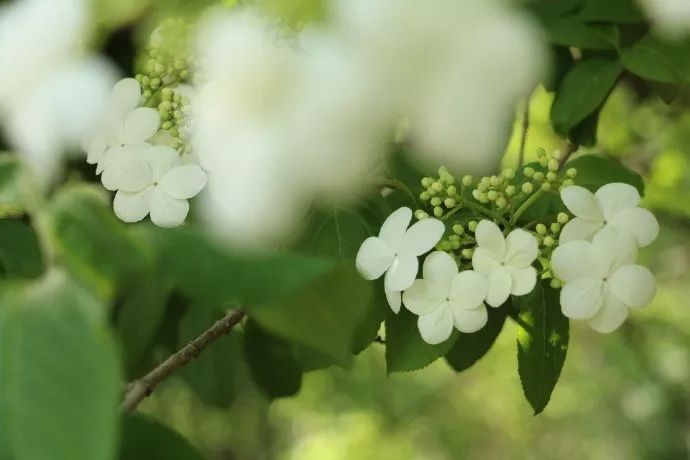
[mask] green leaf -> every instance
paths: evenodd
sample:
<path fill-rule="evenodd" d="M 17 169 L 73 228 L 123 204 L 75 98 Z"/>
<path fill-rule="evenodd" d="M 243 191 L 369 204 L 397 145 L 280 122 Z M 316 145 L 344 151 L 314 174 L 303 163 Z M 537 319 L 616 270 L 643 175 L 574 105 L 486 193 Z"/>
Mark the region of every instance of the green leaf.
<path fill-rule="evenodd" d="M 543 411 L 550 399 L 553 390 L 557 382 L 566 357 L 569 335 L 569 321 L 561 312 L 559 302 L 559 291 L 538 283 L 533 292 L 526 296 L 512 298 L 513 302 L 519 309 L 519 320 L 517 328 L 517 338 L 518 370 L 524 394 L 534 410 L 535 415 Z"/>
<path fill-rule="evenodd" d="M 287 397 L 297 394 L 301 386 L 302 372 L 290 343 L 269 333 L 252 319 L 248 320 L 244 329 L 244 346 L 246 359 L 254 381 L 265 394 L 271 398 Z"/>
<path fill-rule="evenodd" d="M 308 242 L 308 254 L 328 256 L 341 259 L 354 259 L 363 241 L 368 237 L 375 233 L 378 228 L 374 229 L 366 219 L 355 211 L 334 208 L 333 211 L 321 217 L 313 230 L 306 232 L 306 238 Z"/>
<path fill-rule="evenodd" d="M 562 201 L 557 191 L 553 191 L 548 193 L 542 193 L 536 200 L 520 217 L 517 223 L 526 223 L 538 219 L 542 220 L 546 216 L 555 215 L 559 212 L 566 210 L 565 206 Z M 515 179 L 515 183 L 519 184 L 527 180 L 524 176 L 524 168 L 521 168 L 516 171 Z M 525 165 L 525 167 L 531 167 L 535 170 L 539 170 L 543 169 L 538 162 L 532 162 Z"/>
<path fill-rule="evenodd" d="M 503 328 L 506 316 L 504 307 L 499 308 L 488 308 L 489 317 L 488 322 L 483 328 L 476 332 L 471 334 L 459 333 L 456 342 L 450 350 L 445 356 L 446 361 L 455 370 L 459 372 L 467 369 L 473 365 L 485 355 L 491 348 Z"/>
<path fill-rule="evenodd" d="M 652 34 L 648 34 L 628 48 L 623 50 L 620 55 L 621 61 L 624 67 L 631 72 L 645 79 L 668 83 L 676 83 L 687 82 L 690 77 L 690 42 L 674 43 L 664 42 Z"/>
<path fill-rule="evenodd" d="M 622 70 L 621 65 L 616 61 L 606 59 L 596 58 L 579 61 L 568 73 L 563 80 L 556 94 L 550 113 L 551 122 L 556 132 L 563 136 L 569 135 L 571 130 L 602 105 L 615 84 Z"/>
<path fill-rule="evenodd" d="M 122 438 L 118 458 L 124 460 L 162 459 L 169 460 L 204 460 L 203 456 L 188 441 L 175 431 L 153 419 L 140 414 L 135 414 L 124 417 Z"/>
<path fill-rule="evenodd" d="M 578 172 L 575 181 L 577 185 L 580 185 L 594 192 L 600 187 L 608 183 L 615 182 L 621 182 L 629 184 L 637 188 L 640 194 L 644 195 L 644 181 L 640 175 L 626 167 L 616 158 L 610 156 L 589 154 L 577 157 L 567 163 L 566 168 L 575 167 Z"/>
<path fill-rule="evenodd" d="M 362 279 L 355 269 L 353 264 L 338 265 L 296 293 L 280 300 L 250 307 L 249 315 L 266 330 L 290 341 L 302 344 L 331 357 L 339 364 L 346 364 L 350 359 L 356 333 L 371 299 L 371 284 Z"/>
<path fill-rule="evenodd" d="M 571 129 L 569 136 L 573 143 L 581 146 L 592 147 L 596 145 L 597 141 L 597 132 L 601 109 L 600 107 L 578 124 Z"/>
<path fill-rule="evenodd" d="M 0 218 L 19 216 L 24 213 L 29 202 L 30 192 L 30 187 L 26 173 L 17 159 L 13 155 L 6 154 L 0 154 Z"/>
<path fill-rule="evenodd" d="M 106 298 L 112 298 L 119 287 L 139 277 L 140 273 L 152 264 L 152 255 L 148 247 L 130 233 L 127 225 L 115 217 L 102 191 L 93 186 L 83 185 L 64 187 L 51 202 L 44 216 L 46 225 L 50 233 L 56 255 L 72 272 Z"/>
<path fill-rule="evenodd" d="M 583 0 L 561 0 L 557 1 L 545 0 L 533 0 L 525 2 L 525 6 L 534 14 L 546 23 L 572 12 L 578 8 L 582 4 Z"/>
<path fill-rule="evenodd" d="M 389 310 L 385 321 L 386 333 L 386 353 L 387 373 L 412 371 L 425 367 L 444 355 L 452 348 L 459 334 L 455 329 L 449 340 L 437 345 L 430 345 L 422 339 L 417 326 L 417 316 L 402 307 L 398 315 Z"/>
<path fill-rule="evenodd" d="M 553 44 L 586 49 L 603 50 L 616 49 L 619 43 L 619 35 L 617 27 L 612 24 L 587 24 L 573 18 L 563 18 L 547 23 L 546 29 L 549 39 Z"/>
<path fill-rule="evenodd" d="M 200 355 L 181 370 L 180 374 L 189 385 L 201 399 L 206 404 L 221 408 L 228 408 L 234 400 L 235 395 L 240 344 L 239 333 L 233 330 L 227 335 L 220 338 L 206 348 Z M 178 349 L 182 347 L 200 335 L 221 317 L 216 310 L 193 304 L 182 318 L 179 327 Z"/>
<path fill-rule="evenodd" d="M 633 23 L 644 22 L 645 18 L 635 0 L 585 0 L 583 7 L 577 14 L 577 18 L 584 21 L 625 23 Z"/>
<path fill-rule="evenodd" d="M 0 272 L 4 271 L 5 275 L 12 277 L 34 278 L 40 275 L 43 271 L 43 260 L 37 235 L 35 231 L 27 223 L 17 220 L 4 219 L 0 221 Z"/>
<path fill-rule="evenodd" d="M 34 282 L 4 286 L 0 302 L 0 311 L 6 315 L 0 335 L 0 406 L 3 420 L 8 424 L 5 435 L 13 457 L 17 460 L 111 460 L 115 454 L 119 408 L 122 386 L 115 349 L 104 323 L 105 307 L 91 294 L 72 281 L 63 273 L 54 271 Z"/>
<path fill-rule="evenodd" d="M 390 309 L 386 298 L 383 284 L 384 280 L 383 277 L 373 282 L 373 292 L 371 300 L 361 321 L 355 332 L 352 353 L 358 354 L 369 346 L 373 341 L 382 324 L 385 319 L 387 313 Z"/>

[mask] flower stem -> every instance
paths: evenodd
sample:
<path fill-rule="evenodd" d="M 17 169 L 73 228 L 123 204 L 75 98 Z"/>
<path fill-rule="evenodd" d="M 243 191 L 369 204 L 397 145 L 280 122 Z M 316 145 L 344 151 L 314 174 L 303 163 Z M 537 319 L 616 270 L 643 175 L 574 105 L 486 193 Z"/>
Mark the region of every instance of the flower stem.
<path fill-rule="evenodd" d="M 544 192 L 540 189 L 538 190 L 523 203 L 516 211 L 511 220 L 511 225 L 514 225 L 522 214 L 532 205 L 538 200 L 541 195 Z"/>

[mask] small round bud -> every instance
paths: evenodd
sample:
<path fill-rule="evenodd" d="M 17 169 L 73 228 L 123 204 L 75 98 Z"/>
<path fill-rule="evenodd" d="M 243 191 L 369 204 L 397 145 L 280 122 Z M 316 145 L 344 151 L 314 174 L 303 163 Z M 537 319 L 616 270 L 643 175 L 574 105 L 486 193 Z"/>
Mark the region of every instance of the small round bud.
<path fill-rule="evenodd" d="M 167 100 L 163 100 L 159 105 L 159 109 L 160 108 L 167 111 L 171 111 L 173 107 L 172 106 L 171 102 Z"/>
<path fill-rule="evenodd" d="M 450 185 L 455 183 L 456 179 L 455 178 L 452 174 L 448 173 L 445 178 L 445 180 L 446 184 Z"/>
<path fill-rule="evenodd" d="M 549 170 L 550 171 L 554 172 L 558 170 L 559 169 L 559 165 L 558 161 L 552 158 L 553 159 L 549 160 L 547 166 Z"/>
<path fill-rule="evenodd" d="M 460 236 L 456 234 L 451 234 L 450 236 L 449 234 L 448 240 L 452 242 L 456 241 L 459 242 L 460 240 Z"/>
<path fill-rule="evenodd" d="M 523 183 L 521 187 L 521 191 L 526 194 L 528 194 L 532 193 L 533 189 L 533 184 L 529 182 L 525 182 L 527 183 Z"/>
<path fill-rule="evenodd" d="M 468 248 L 461 250 L 461 256 L 465 259 L 472 259 L 473 254 L 473 250 Z"/>
<path fill-rule="evenodd" d="M 562 156 L 562 154 L 560 150 L 557 149 L 552 152 L 551 157 L 552 158 L 556 160 L 560 160 Z"/>
<path fill-rule="evenodd" d="M 167 130 L 171 129 L 173 125 L 172 124 L 170 121 L 166 121 L 162 123 L 161 128 L 165 130 Z"/>
<path fill-rule="evenodd" d="M 555 182 L 557 179 L 557 175 L 555 172 L 549 171 L 546 175 L 546 180 L 549 182 Z"/>
<path fill-rule="evenodd" d="M 489 185 L 487 182 L 481 181 L 480 182 L 477 186 L 477 190 L 482 191 L 480 192 L 485 192 L 489 189 Z"/>
<path fill-rule="evenodd" d="M 504 170 L 503 170 L 502 174 L 504 178 L 511 179 L 515 177 L 515 172 L 512 168 L 508 168 Z"/>
<path fill-rule="evenodd" d="M 420 194 L 420 199 L 423 201 L 429 201 L 431 197 L 431 196 L 428 191 L 425 191 Z"/>
<path fill-rule="evenodd" d="M 516 188 L 514 185 L 510 185 L 505 188 L 505 195 L 509 197 L 513 196 L 516 192 Z"/>
<path fill-rule="evenodd" d="M 577 173 L 578 172 L 576 168 L 570 168 L 566 171 L 566 175 L 571 179 L 576 177 Z"/>
<path fill-rule="evenodd" d="M 491 186 L 496 187 L 502 182 L 500 178 L 497 176 L 494 175 L 490 177 L 489 182 Z"/>
<path fill-rule="evenodd" d="M 454 250 L 460 249 L 461 245 L 460 241 L 451 241 L 451 248 Z"/>
<path fill-rule="evenodd" d="M 549 182 L 545 182 L 541 184 L 541 190 L 546 191 L 550 191 L 551 189 L 551 185 Z"/>
<path fill-rule="evenodd" d="M 550 229 L 552 233 L 557 234 L 559 233 L 561 229 L 561 225 L 559 223 L 555 222 L 550 225 Z"/>
<path fill-rule="evenodd" d="M 442 183 L 439 181 L 435 181 L 431 186 L 431 188 L 437 192 L 437 193 L 442 192 L 444 188 Z"/>
<path fill-rule="evenodd" d="M 161 92 L 161 95 L 164 101 L 171 101 L 173 96 L 173 90 L 170 88 L 166 88 L 163 88 Z"/>
<path fill-rule="evenodd" d="M 571 179 L 565 179 L 564 181 L 563 179 L 562 185 L 563 187 L 572 186 L 574 183 L 575 182 Z"/>
<path fill-rule="evenodd" d="M 498 197 L 498 192 L 494 190 L 489 190 L 486 195 L 489 201 L 495 201 Z"/>
<path fill-rule="evenodd" d="M 549 284 L 551 288 L 555 289 L 559 289 L 562 285 L 560 281 L 556 279 L 551 279 Z"/>
<path fill-rule="evenodd" d="M 142 96 L 146 99 L 149 99 L 152 95 L 152 94 L 151 90 L 147 89 L 142 92 Z"/>
<path fill-rule="evenodd" d="M 425 177 L 421 179 L 421 185 L 428 188 L 429 187 L 433 184 L 433 179 L 429 177 Z"/>
<path fill-rule="evenodd" d="M 161 83 L 161 80 L 158 78 L 154 78 L 152 79 L 151 80 L 150 85 L 152 89 L 156 89 L 160 87 Z"/>
<path fill-rule="evenodd" d="M 452 196 L 456 195 L 457 191 L 457 189 L 453 184 L 446 189 L 446 193 L 450 196 Z"/>
<path fill-rule="evenodd" d="M 170 118 L 170 112 L 166 110 L 162 109 L 159 109 L 159 115 L 161 119 L 166 120 Z"/>
<path fill-rule="evenodd" d="M 545 176 L 543 172 L 539 171 L 537 172 L 535 172 L 533 176 L 534 180 L 540 182 L 544 180 Z"/>
<path fill-rule="evenodd" d="M 444 205 L 448 208 L 454 208 L 456 205 L 456 200 L 453 198 L 449 198 L 451 197 L 444 199 Z"/>
<path fill-rule="evenodd" d="M 489 203 L 489 200 L 486 194 L 483 194 L 480 198 L 479 202 L 483 204 L 485 204 Z"/>
<path fill-rule="evenodd" d="M 541 167 L 546 168 L 548 165 L 548 161 L 550 161 L 546 158 L 542 158 L 538 161 Z"/>
<path fill-rule="evenodd" d="M 562 225 L 566 224 L 569 220 L 569 216 L 565 213 L 564 212 L 560 212 L 559 214 L 558 212 L 557 219 L 558 223 L 562 224 Z"/>
<path fill-rule="evenodd" d="M 481 201 L 481 196 L 482 198 L 483 194 L 479 189 L 476 189 L 472 191 L 472 195 L 477 201 Z"/>
<path fill-rule="evenodd" d="M 507 205 L 507 201 L 504 197 L 500 196 L 496 199 L 496 204 L 498 208 L 505 208 Z"/>
<path fill-rule="evenodd" d="M 437 206 L 433 209 L 433 213 L 435 217 L 439 217 L 443 216 L 444 212 L 442 208 Z"/>
<path fill-rule="evenodd" d="M 468 186 L 472 185 L 473 181 L 473 177 L 469 175 L 465 175 L 462 179 L 462 183 L 464 186 Z"/>
<path fill-rule="evenodd" d="M 555 243 L 554 239 L 550 236 L 545 236 L 542 243 L 545 247 L 550 247 L 554 245 Z"/>
<path fill-rule="evenodd" d="M 157 62 L 154 67 L 154 72 L 158 75 L 163 75 L 165 71 L 165 67 L 159 62 Z"/>
<path fill-rule="evenodd" d="M 415 217 L 419 220 L 423 220 L 429 217 L 429 215 L 424 211 L 420 209 L 415 211 Z"/>
<path fill-rule="evenodd" d="M 149 76 L 144 75 L 141 79 L 141 86 L 145 88 L 149 87 L 151 80 Z"/>
<path fill-rule="evenodd" d="M 542 147 L 538 147 L 536 150 L 536 154 L 538 158 L 542 158 L 542 157 L 546 156 L 546 152 Z"/>
<path fill-rule="evenodd" d="M 441 205 L 442 201 L 443 200 L 439 197 L 434 197 L 430 199 L 430 204 L 433 206 L 437 207 Z"/>
<path fill-rule="evenodd" d="M 525 167 L 523 171 L 525 177 L 531 178 L 535 174 L 535 170 L 531 167 Z"/>
<path fill-rule="evenodd" d="M 464 232 L 464 227 L 460 224 L 455 224 L 454 226 L 453 224 L 452 230 L 454 233 L 458 235 L 462 235 Z"/>
<path fill-rule="evenodd" d="M 445 240 L 440 243 L 441 249 L 443 251 L 449 251 L 452 249 L 452 245 L 450 241 Z"/>
<path fill-rule="evenodd" d="M 547 229 L 545 225 L 541 223 L 540 223 L 536 225 L 535 229 L 537 233 L 541 235 L 545 235 L 547 231 Z"/>
<path fill-rule="evenodd" d="M 473 220 L 468 223 L 468 228 L 471 232 L 475 232 L 476 228 L 478 224 L 476 221 Z"/>

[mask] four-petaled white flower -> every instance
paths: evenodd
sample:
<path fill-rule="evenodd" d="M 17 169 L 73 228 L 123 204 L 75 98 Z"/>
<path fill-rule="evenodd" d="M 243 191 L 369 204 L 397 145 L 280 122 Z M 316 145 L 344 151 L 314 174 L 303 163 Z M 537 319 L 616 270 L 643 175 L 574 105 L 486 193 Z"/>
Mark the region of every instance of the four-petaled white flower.
<path fill-rule="evenodd" d="M 647 246 L 657 237 L 659 229 L 658 222 L 651 212 L 638 206 L 640 200 L 640 196 L 636 188 L 628 184 L 622 183 L 609 183 L 598 189 L 594 194 L 581 186 L 573 186 L 565 187 L 561 192 L 561 198 L 566 206 L 576 217 L 566 224 L 562 229 L 559 240 L 560 244 L 578 240 L 584 240 L 591 241 L 594 234 L 605 226 L 610 226 L 614 228 L 622 235 L 632 236 L 639 247 Z"/>
<path fill-rule="evenodd" d="M 590 326 L 595 330 L 601 332 L 611 332 L 620 326 L 628 316 L 629 309 L 645 306 L 652 300 L 656 291 L 656 284 L 653 274 L 645 267 L 634 264 L 637 249 L 631 240 L 619 237 L 619 233 L 608 227 L 598 232 L 591 242 L 580 240 L 568 242 L 557 247 L 552 255 L 551 266 L 554 274 L 565 283 L 560 296 L 560 302 L 564 315 L 573 319 L 589 319 Z"/>
<path fill-rule="evenodd" d="M 493 307 L 498 307 L 506 301 L 511 293 L 518 296 L 527 294 L 532 291 L 536 283 L 536 270 L 531 265 L 538 255 L 538 244 L 535 237 L 522 229 L 516 229 L 512 231 L 505 238 L 497 225 L 489 220 L 482 220 L 477 226 L 475 233 L 477 245 L 473 255 L 472 262 L 474 270 L 486 276 L 488 280 L 488 289 L 486 302 Z"/>
<path fill-rule="evenodd" d="M 369 237 L 362 244 L 356 257 L 356 267 L 366 280 L 374 280 L 385 274 L 384 287 L 389 304 L 393 311 L 398 313 L 401 303 L 401 292 L 410 287 L 413 283 L 418 271 L 418 262 L 417 257 L 432 249 L 442 236 L 445 228 L 442 222 L 436 219 L 430 218 L 417 222 L 408 229 L 412 216 L 412 211 L 408 208 L 404 207 L 395 211 L 386 219 L 381 228 L 378 237 Z"/>
<path fill-rule="evenodd" d="M 478 331 L 487 323 L 488 315 L 484 301 L 489 287 L 486 278 L 477 272 L 469 270 L 458 273 L 458 266 L 452 257 L 446 252 L 436 251 L 427 256 L 423 264 L 423 279 L 416 279 L 412 286 L 403 292 L 403 303 L 408 310 L 419 316 L 418 321 L 418 329 L 424 341 L 431 344 L 438 344 L 448 339 L 454 326 L 461 332 L 470 333 Z"/>
<path fill-rule="evenodd" d="M 180 225 L 186 217 L 189 209 L 188 199 L 193 197 L 201 191 L 206 184 L 206 175 L 199 165 L 183 163 L 175 149 L 164 146 L 151 146 L 141 154 L 125 153 L 114 158 L 109 166 L 117 192 L 113 203 L 115 214 L 125 222 L 138 222 L 149 214 L 153 223 L 161 227 L 174 227 Z"/>
<path fill-rule="evenodd" d="M 141 153 L 151 145 L 146 142 L 159 130 L 160 118 L 156 110 L 146 107 L 139 107 L 141 95 L 141 88 L 138 82 L 132 78 L 126 78 L 118 82 L 113 88 L 109 100 L 107 113 L 100 129 L 87 140 L 85 147 L 87 154 L 87 162 L 91 164 L 97 164 L 96 174 L 103 173 L 102 180 L 105 187 L 110 190 L 116 190 L 112 178 L 107 172 L 107 166 L 114 157 L 127 152 Z"/>

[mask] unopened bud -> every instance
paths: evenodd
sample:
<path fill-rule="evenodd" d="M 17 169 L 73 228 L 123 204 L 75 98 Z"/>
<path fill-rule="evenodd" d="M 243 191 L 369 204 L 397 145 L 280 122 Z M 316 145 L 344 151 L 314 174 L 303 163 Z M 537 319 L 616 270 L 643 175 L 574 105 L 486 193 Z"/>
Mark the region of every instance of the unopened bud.
<path fill-rule="evenodd" d="M 453 198 L 449 198 L 451 197 L 444 199 L 444 205 L 448 208 L 452 208 L 456 206 L 456 200 Z"/>
<path fill-rule="evenodd" d="M 461 256 L 465 259 L 472 259 L 473 254 L 473 250 L 468 248 L 461 250 Z"/>
<path fill-rule="evenodd" d="M 441 205 L 442 201 L 443 200 L 439 197 L 434 197 L 430 199 L 430 203 L 431 205 L 436 207 Z"/>
<path fill-rule="evenodd" d="M 562 283 L 557 279 L 551 279 L 549 284 L 551 288 L 556 289 L 558 289 L 562 287 Z"/>
<path fill-rule="evenodd" d="M 498 192 L 494 190 L 491 190 L 487 192 L 486 197 L 487 197 L 489 201 L 495 201 L 498 197 Z"/>
<path fill-rule="evenodd" d="M 454 224 L 452 228 L 453 232 L 458 235 L 462 235 L 464 232 L 464 227 L 460 224 Z"/>
<path fill-rule="evenodd" d="M 529 182 L 525 182 L 527 183 L 523 183 L 521 187 L 521 191 L 526 194 L 528 194 L 532 193 L 533 189 L 533 184 Z"/>
<path fill-rule="evenodd" d="M 433 209 L 433 213 L 435 217 L 442 217 L 444 213 L 443 209 L 440 207 L 438 206 Z"/>
<path fill-rule="evenodd" d="M 570 168 L 566 171 L 566 175 L 571 179 L 576 177 L 577 173 L 578 172 L 576 168 Z"/>
<path fill-rule="evenodd" d="M 533 176 L 534 180 L 540 182 L 544 180 L 545 176 L 543 172 L 539 171 L 537 172 L 535 172 Z"/>
<path fill-rule="evenodd" d="M 468 186 L 472 185 L 473 181 L 473 177 L 469 175 L 465 175 L 462 179 L 462 183 L 464 186 Z"/>
<path fill-rule="evenodd" d="M 561 225 L 559 223 L 555 222 L 550 225 L 550 229 L 552 233 L 557 234 L 559 233 L 561 229 Z"/>
<path fill-rule="evenodd" d="M 475 232 L 476 228 L 478 224 L 476 221 L 473 220 L 468 223 L 468 228 L 471 232 Z"/>
<path fill-rule="evenodd" d="M 549 182 L 555 182 L 557 179 L 557 175 L 555 172 L 549 171 L 546 175 L 546 180 Z"/>
<path fill-rule="evenodd" d="M 422 201 L 426 201 L 430 200 L 431 197 L 428 191 L 425 191 L 420 194 L 420 198 Z"/>
<path fill-rule="evenodd" d="M 545 182 L 541 184 L 541 190 L 546 191 L 550 191 L 551 189 L 551 185 L 549 182 Z"/>
<path fill-rule="evenodd" d="M 453 184 L 446 189 L 446 193 L 450 196 L 452 196 L 456 195 L 457 191 L 457 189 Z"/>
<path fill-rule="evenodd" d="M 564 181 L 563 179 L 562 186 L 565 187 L 572 186 L 574 183 L 575 182 L 571 179 L 565 179 Z"/>
<path fill-rule="evenodd" d="M 536 225 L 535 229 L 538 234 L 542 235 L 546 234 L 547 230 L 546 226 L 544 224 L 540 223 Z"/>
<path fill-rule="evenodd" d="M 431 188 L 437 192 L 437 193 L 442 192 L 444 188 L 442 183 L 439 181 L 435 181 L 431 186 Z"/>
<path fill-rule="evenodd" d="M 492 185 L 490 186 L 497 187 L 502 182 L 500 178 L 494 175 L 490 177 L 489 182 Z"/>
<path fill-rule="evenodd" d="M 553 159 L 549 160 L 547 166 L 549 170 L 550 171 L 554 172 L 558 170 L 559 169 L 559 165 L 558 161 L 552 158 Z"/>
<path fill-rule="evenodd" d="M 500 196 L 496 199 L 496 204 L 498 208 L 505 208 L 507 205 L 507 201 L 504 197 Z"/>
<path fill-rule="evenodd" d="M 545 236 L 542 243 L 545 247 L 551 247 L 555 243 L 554 239 L 550 236 Z"/>
<path fill-rule="evenodd" d="M 515 172 L 512 168 L 508 168 L 504 170 L 503 170 L 502 174 L 504 178 L 511 179 L 515 177 Z"/>
<path fill-rule="evenodd" d="M 423 220 L 429 217 L 429 216 L 425 211 L 421 210 L 416 210 L 415 213 L 415 217 L 419 220 Z"/>
<path fill-rule="evenodd" d="M 523 171 L 525 177 L 531 178 L 535 174 L 535 170 L 531 167 L 525 167 Z"/>
<path fill-rule="evenodd" d="M 557 219 L 558 223 L 562 224 L 562 225 L 566 224 L 569 220 L 569 216 L 565 213 L 564 212 L 560 212 L 559 214 L 558 212 Z"/>
<path fill-rule="evenodd" d="M 510 197 L 514 195 L 516 193 L 516 189 L 514 185 L 510 185 L 506 187 L 504 193 L 505 191 L 506 196 Z"/>
<path fill-rule="evenodd" d="M 541 158 L 545 156 L 546 154 L 546 152 L 542 147 L 538 147 L 536 150 L 536 154 L 538 158 Z"/>

